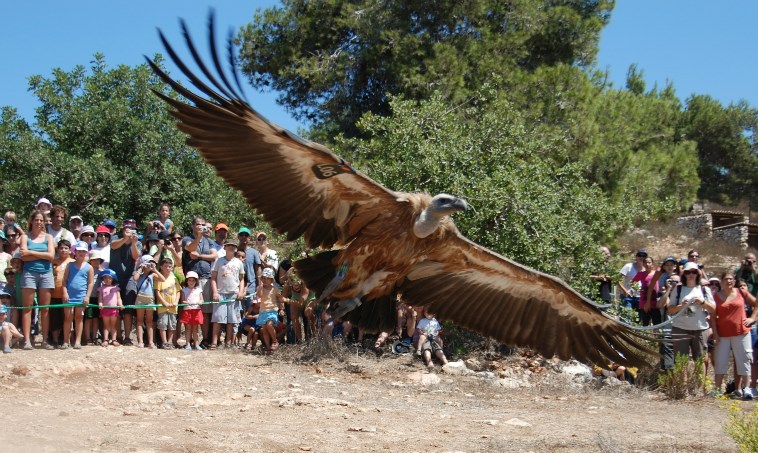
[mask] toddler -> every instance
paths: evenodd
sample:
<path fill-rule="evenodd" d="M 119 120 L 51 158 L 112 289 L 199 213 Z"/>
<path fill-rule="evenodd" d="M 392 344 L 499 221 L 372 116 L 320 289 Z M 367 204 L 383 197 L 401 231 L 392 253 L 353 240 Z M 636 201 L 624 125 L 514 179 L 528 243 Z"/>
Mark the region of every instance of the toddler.
<path fill-rule="evenodd" d="M 196 350 L 200 350 L 199 335 L 199 327 L 203 324 L 204 318 L 201 309 L 203 302 L 203 298 L 202 289 L 198 286 L 199 280 L 198 274 L 194 271 L 191 271 L 186 274 L 185 282 L 186 286 L 181 293 L 181 297 L 183 304 L 185 304 L 181 317 L 180 322 L 185 325 L 185 330 L 186 350 L 191 350 L 193 343 Z"/>
<path fill-rule="evenodd" d="M 102 346 L 107 347 L 109 343 L 114 346 L 120 346 L 117 340 L 118 331 L 119 310 L 124 308 L 120 293 L 120 289 L 116 282 L 116 273 L 110 269 L 105 269 L 99 274 L 102 280 L 102 284 L 98 289 L 98 303 L 101 317 L 103 320 L 103 337 Z M 108 339 L 110 335 L 110 343 Z"/>

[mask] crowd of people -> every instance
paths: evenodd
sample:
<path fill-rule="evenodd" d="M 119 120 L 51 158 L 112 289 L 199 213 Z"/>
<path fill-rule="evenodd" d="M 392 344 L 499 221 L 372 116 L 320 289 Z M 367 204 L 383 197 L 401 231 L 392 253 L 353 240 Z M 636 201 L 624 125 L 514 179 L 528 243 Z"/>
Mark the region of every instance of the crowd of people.
<path fill-rule="evenodd" d="M 661 372 L 674 368 L 675 356 L 682 355 L 698 361 L 703 356 L 706 372 L 712 365 L 715 375 L 715 388 L 712 395 L 721 395 L 725 393 L 724 378 L 728 374 L 730 357 L 734 364 L 734 384 L 730 393 L 734 397 L 751 400 L 756 394 L 756 380 L 758 376 L 758 312 L 755 308 L 758 289 L 756 282 L 756 255 L 748 252 L 737 266 L 708 275 L 697 250 L 690 250 L 684 260 L 669 256 L 657 261 L 641 248 L 635 255 L 634 260 L 624 265 L 619 272 L 618 279 L 611 275 L 597 275 L 592 277 L 600 283 L 601 297 L 611 302 L 612 281 L 617 281 L 623 307 L 636 314 L 636 320 L 643 325 L 660 325 L 660 331 L 673 341 L 659 343 L 660 364 Z M 617 364 L 613 370 L 620 379 L 630 376 Z M 609 258 L 611 253 L 603 246 L 600 250 Z"/>
<path fill-rule="evenodd" d="M 79 349 L 83 346 L 157 348 L 191 350 L 229 348 L 257 351 L 259 347 L 270 354 L 286 342 L 298 343 L 318 335 L 347 338 L 351 334 L 362 342 L 364 332 L 353 330 L 348 320 L 332 317 L 297 275 L 290 259 L 280 259 L 277 252 L 269 247 L 267 233 L 260 231 L 254 234 L 246 225 L 239 228 L 235 237 L 225 223 L 212 224 L 199 216 L 194 217 L 188 233 L 183 235 L 170 218 L 171 206 L 161 203 L 155 217 L 139 228 L 137 220 L 126 218 L 119 225 L 109 218 L 90 226 L 78 215 L 69 216 L 66 208 L 41 197 L 27 219 L 19 219 L 14 212 L 6 212 L 0 222 L 0 315 L 4 353 L 10 353 L 14 347 L 25 349 Z M 428 367 L 433 368 L 433 355 L 444 365 L 447 361 L 442 350 L 441 325 L 429 311 L 418 312 L 400 302 L 398 312 L 398 331 L 380 333 L 374 347 L 380 353 L 391 338 L 405 346 L 413 345 Z"/>

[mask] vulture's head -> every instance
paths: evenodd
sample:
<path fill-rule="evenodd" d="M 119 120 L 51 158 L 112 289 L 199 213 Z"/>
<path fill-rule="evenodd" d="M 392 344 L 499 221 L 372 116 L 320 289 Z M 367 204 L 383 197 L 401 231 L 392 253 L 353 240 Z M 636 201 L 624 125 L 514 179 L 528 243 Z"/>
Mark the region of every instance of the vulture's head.
<path fill-rule="evenodd" d="M 438 194 L 432 198 L 429 204 L 420 214 L 417 220 L 415 221 L 413 230 L 415 235 L 420 238 L 426 237 L 436 230 L 444 219 L 458 211 L 463 211 L 467 210 L 468 206 L 465 200 L 446 194 Z"/>

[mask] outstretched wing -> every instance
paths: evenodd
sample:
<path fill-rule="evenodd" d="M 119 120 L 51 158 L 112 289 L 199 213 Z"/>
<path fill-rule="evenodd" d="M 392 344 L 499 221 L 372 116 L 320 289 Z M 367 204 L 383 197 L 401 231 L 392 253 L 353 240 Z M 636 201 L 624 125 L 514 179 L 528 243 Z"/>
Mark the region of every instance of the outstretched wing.
<path fill-rule="evenodd" d="M 397 206 L 397 195 L 355 170 L 346 162 L 321 145 L 304 140 L 263 118 L 243 100 L 236 74 L 232 69 L 239 92 L 228 82 L 215 48 L 213 18 L 212 14 L 209 21 L 210 48 L 216 75 L 207 69 L 197 52 L 183 21 L 182 27 L 187 45 L 196 63 L 210 85 L 206 84 L 187 67 L 160 32 L 161 39 L 170 57 L 204 96 L 199 95 L 179 84 L 148 59 L 153 70 L 178 93 L 193 104 L 187 103 L 156 93 L 176 110 L 170 113 L 179 120 L 178 128 L 190 136 L 187 143 L 198 149 L 206 160 L 228 184 L 240 190 L 250 205 L 258 211 L 271 226 L 291 240 L 304 236 L 307 246 L 328 248 L 348 242 L 362 227 L 382 213 Z M 228 48 L 231 65 L 233 60 L 231 40 Z"/>
<path fill-rule="evenodd" d="M 438 318 L 451 321 L 507 344 L 531 347 L 546 357 L 558 356 L 565 361 L 572 357 L 584 362 L 602 363 L 607 360 L 629 364 L 646 365 L 645 353 L 650 352 L 645 343 L 646 335 L 611 318 L 559 279 L 521 265 L 476 244 L 457 233 L 451 233 L 450 239 L 424 262 L 418 264 L 410 271 L 400 289 L 404 301 L 412 305 L 429 305 Z"/>

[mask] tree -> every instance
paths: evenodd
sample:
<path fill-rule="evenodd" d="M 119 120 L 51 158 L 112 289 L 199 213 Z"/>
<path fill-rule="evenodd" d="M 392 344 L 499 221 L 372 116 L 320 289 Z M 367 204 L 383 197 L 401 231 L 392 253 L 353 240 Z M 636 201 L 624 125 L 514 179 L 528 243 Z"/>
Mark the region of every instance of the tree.
<path fill-rule="evenodd" d="M 445 99 L 452 104 L 460 103 L 481 87 L 492 75 L 521 70 L 531 71 L 541 66 L 560 64 L 585 66 L 594 62 L 600 31 L 608 19 L 614 1 L 594 0 L 560 0 L 548 2 L 534 2 L 526 0 L 500 1 L 454 1 L 389 0 L 384 2 L 335 0 L 285 0 L 282 7 L 272 7 L 257 13 L 253 22 L 240 32 L 242 68 L 257 88 L 272 88 L 283 93 L 278 100 L 300 119 L 314 122 L 317 129 L 327 137 L 339 131 L 353 137 L 357 133 L 354 122 L 366 112 L 382 115 L 389 114 L 389 95 L 400 95 L 408 99 L 425 99 L 435 92 L 444 93 Z"/>
<path fill-rule="evenodd" d="M 96 54 L 88 72 L 81 65 L 68 72 L 55 68 L 51 77 L 34 76 L 30 78 L 30 89 L 41 103 L 36 112 L 36 122 L 31 126 L 10 107 L 3 107 L 0 122 L 0 176 L 5 186 L 0 196 L 0 206 L 17 211 L 24 217 L 36 198 L 43 195 L 83 216 L 86 221 L 99 222 L 108 217 L 132 217 L 142 220 L 152 219 L 159 202 L 167 202 L 174 206 L 173 218 L 179 226 L 188 225 L 190 216 L 198 214 L 235 224 L 252 221 L 253 216 L 240 195 L 223 183 L 203 161 L 196 151 L 185 144 L 185 137 L 176 127 L 163 102 L 151 90 L 171 95 L 170 89 L 157 78 L 147 66 L 107 68 L 104 56 Z"/>

